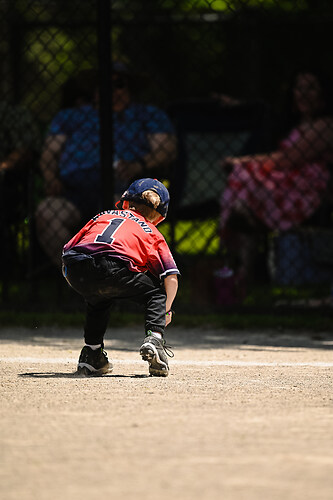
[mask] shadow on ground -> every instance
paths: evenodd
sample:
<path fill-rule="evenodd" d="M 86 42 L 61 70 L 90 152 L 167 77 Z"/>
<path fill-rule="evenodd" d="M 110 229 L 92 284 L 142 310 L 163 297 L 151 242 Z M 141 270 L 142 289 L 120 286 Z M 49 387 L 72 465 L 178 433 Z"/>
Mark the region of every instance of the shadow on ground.
<path fill-rule="evenodd" d="M 62 373 L 56 372 L 28 372 L 19 374 L 19 377 L 26 378 L 49 379 L 61 378 L 80 379 L 91 379 L 98 378 L 91 376 L 87 377 L 83 377 L 75 373 L 61 372 Z M 111 374 L 103 374 L 103 378 L 149 378 L 149 375 L 141 374 L 120 375 L 118 374 L 114 375 L 110 373 Z"/>
<path fill-rule="evenodd" d="M 320 349 L 333 350 L 333 332 L 302 332 L 290 330 L 243 331 L 219 329 L 187 328 L 179 328 L 172 325 L 167 330 L 166 339 L 168 344 L 177 349 L 188 348 L 210 349 L 215 348 L 227 348 L 248 345 L 249 349 L 260 350 L 260 347 L 301 348 L 299 347 Z M 8 327 L 0 330 L 0 343 L 9 343 L 36 346 L 46 346 L 61 350 L 68 349 L 77 351 L 83 343 L 83 334 L 81 328 L 72 328 L 44 327 L 33 329 Z M 141 327 L 135 328 L 113 328 L 109 327 L 105 339 L 105 350 L 136 352 L 143 338 L 143 333 Z"/>

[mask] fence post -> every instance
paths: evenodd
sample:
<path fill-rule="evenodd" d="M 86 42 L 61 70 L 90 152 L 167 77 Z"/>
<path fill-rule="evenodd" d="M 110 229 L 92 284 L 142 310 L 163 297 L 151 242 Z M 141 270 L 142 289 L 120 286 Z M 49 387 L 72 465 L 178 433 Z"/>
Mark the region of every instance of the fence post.
<path fill-rule="evenodd" d="M 98 49 L 99 87 L 99 107 L 100 129 L 100 162 L 102 185 L 102 194 L 103 210 L 113 207 L 114 203 L 113 194 L 114 194 L 113 163 L 112 116 L 111 74 L 111 5 L 109 0 L 97 0 L 97 27 Z"/>

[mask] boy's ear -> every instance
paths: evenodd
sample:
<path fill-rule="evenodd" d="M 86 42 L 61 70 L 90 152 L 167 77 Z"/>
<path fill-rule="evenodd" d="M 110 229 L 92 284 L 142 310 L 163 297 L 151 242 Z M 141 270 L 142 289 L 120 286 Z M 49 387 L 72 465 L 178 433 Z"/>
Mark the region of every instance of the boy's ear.
<path fill-rule="evenodd" d="M 127 210 L 129 207 L 129 202 L 128 200 L 124 200 L 123 203 L 123 209 Z"/>

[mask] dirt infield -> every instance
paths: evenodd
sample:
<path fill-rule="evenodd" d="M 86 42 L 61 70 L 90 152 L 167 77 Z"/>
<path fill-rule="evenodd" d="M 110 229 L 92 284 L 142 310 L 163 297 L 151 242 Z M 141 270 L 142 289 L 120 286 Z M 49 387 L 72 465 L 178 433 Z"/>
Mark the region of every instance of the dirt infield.
<path fill-rule="evenodd" d="M 148 377 L 147 365 L 139 357 L 138 350 L 142 337 L 140 329 L 116 330 L 107 334 L 106 348 L 114 363 L 113 373 L 101 378 L 84 379 L 73 376 L 78 355 L 82 345 L 81 331 L 72 329 L 0 330 L 1 389 L 0 472 L 0 500 L 71 500 L 111 498 L 117 500 L 165 499 L 184 500 L 262 500 L 331 500 L 333 496 L 333 397 L 332 389 L 333 335 L 325 334 L 279 332 L 251 333 L 197 329 L 191 331 L 170 326 L 167 339 L 174 348 L 175 358 L 170 363 L 170 376 L 165 379 Z"/>

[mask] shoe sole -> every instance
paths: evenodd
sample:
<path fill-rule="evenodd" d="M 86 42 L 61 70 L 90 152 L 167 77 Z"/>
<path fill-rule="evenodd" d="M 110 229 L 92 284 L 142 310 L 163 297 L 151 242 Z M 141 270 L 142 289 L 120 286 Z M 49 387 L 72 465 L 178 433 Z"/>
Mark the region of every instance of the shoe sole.
<path fill-rule="evenodd" d="M 77 369 L 76 375 L 83 376 L 83 377 L 96 376 L 101 376 L 108 373 L 112 372 L 113 368 L 112 364 L 109 363 L 103 367 L 97 370 L 91 365 L 90 365 L 86 363 L 79 363 Z"/>
<path fill-rule="evenodd" d="M 143 344 L 140 349 L 140 354 L 143 360 L 149 362 L 149 371 L 150 375 L 154 376 L 167 377 L 169 373 L 169 369 L 168 364 L 164 362 L 160 359 L 158 351 L 153 344 Z"/>

